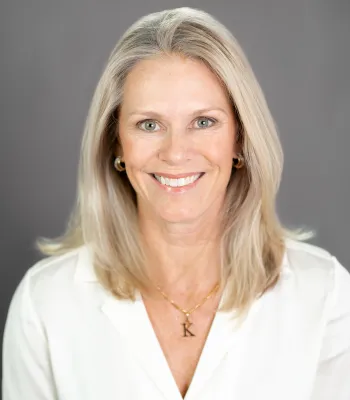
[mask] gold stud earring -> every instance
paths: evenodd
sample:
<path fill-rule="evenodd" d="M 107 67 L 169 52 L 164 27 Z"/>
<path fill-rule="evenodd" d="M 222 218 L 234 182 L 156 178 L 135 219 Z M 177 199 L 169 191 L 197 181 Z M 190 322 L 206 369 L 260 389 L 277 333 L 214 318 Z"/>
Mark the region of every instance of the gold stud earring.
<path fill-rule="evenodd" d="M 122 161 L 121 156 L 120 156 L 116 157 L 116 158 L 114 162 L 114 166 L 116 169 L 116 170 L 120 172 L 125 171 L 126 167 L 125 169 L 125 163 Z"/>
<path fill-rule="evenodd" d="M 237 169 L 239 169 L 243 167 L 244 163 L 244 159 L 242 155 L 238 153 L 237 158 L 233 158 L 233 166 Z"/>

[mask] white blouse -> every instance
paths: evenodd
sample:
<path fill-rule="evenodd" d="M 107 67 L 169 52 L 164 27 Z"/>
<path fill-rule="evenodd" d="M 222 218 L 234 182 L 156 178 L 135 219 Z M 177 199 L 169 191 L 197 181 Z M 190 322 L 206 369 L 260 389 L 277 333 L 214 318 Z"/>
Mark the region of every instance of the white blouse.
<path fill-rule="evenodd" d="M 181 396 L 155 335 L 140 295 L 136 302 L 114 299 L 97 281 L 87 248 L 83 246 L 62 256 L 49 257 L 38 262 L 27 271 L 13 295 L 6 322 L 3 344 L 3 373 L 2 392 L 4 400 L 131 400 L 137 399 L 168 400 L 182 400 Z M 229 313 L 217 312 L 185 400 L 229 400 L 350 400 L 350 274 L 336 259 L 323 249 L 307 244 L 288 240 L 281 278 L 277 285 L 254 303 L 244 324 L 237 330 Z"/>

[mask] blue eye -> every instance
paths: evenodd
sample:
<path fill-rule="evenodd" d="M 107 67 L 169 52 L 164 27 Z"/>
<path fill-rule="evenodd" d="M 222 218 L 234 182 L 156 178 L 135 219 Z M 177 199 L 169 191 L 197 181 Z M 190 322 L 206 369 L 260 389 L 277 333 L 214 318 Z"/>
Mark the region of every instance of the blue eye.
<path fill-rule="evenodd" d="M 151 127 L 156 125 L 155 121 L 150 119 L 146 119 L 148 120 L 144 120 L 137 123 L 138 128 L 139 127 L 143 124 L 146 123 L 146 126 L 150 127 L 151 125 Z M 151 132 L 155 130 L 153 129 L 148 129 L 140 128 L 146 131 L 151 131 Z"/>
<path fill-rule="evenodd" d="M 146 120 L 139 121 L 136 125 L 136 126 L 145 131 L 151 132 L 158 131 L 155 128 L 157 124 L 155 120 L 149 119 L 144 119 Z M 202 129 L 211 127 L 210 123 L 215 125 L 216 119 L 207 117 L 200 117 L 196 119 L 198 120 L 196 121 L 205 121 L 204 125 L 203 123 L 199 125 L 199 129 Z M 143 128 L 142 124 L 145 124 Z"/>
<path fill-rule="evenodd" d="M 212 125 L 208 125 L 208 121 L 214 124 L 217 121 L 213 118 L 204 117 L 200 117 L 196 120 L 199 121 L 207 121 L 205 122 L 207 123 L 199 125 L 202 127 L 199 129 L 206 128 L 207 128 L 211 126 Z"/>

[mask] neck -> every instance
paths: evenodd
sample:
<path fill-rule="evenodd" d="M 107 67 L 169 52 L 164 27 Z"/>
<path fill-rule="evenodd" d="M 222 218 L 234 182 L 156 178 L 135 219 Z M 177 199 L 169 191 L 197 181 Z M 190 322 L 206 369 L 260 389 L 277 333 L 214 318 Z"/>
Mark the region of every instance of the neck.
<path fill-rule="evenodd" d="M 147 270 L 154 284 L 159 286 L 170 295 L 174 293 L 195 296 L 199 293 L 209 292 L 220 279 L 220 250 L 218 217 L 189 223 L 171 223 L 160 220 L 153 216 L 152 218 L 144 216 L 140 211 L 139 220 L 141 233 L 144 243 L 147 262 Z"/>

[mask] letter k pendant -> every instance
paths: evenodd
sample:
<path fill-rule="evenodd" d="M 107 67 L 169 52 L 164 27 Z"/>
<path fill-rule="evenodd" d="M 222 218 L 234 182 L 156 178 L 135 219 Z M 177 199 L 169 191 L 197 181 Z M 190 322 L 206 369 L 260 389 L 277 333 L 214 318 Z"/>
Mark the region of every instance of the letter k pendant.
<path fill-rule="evenodd" d="M 183 324 L 182 322 L 183 328 L 183 337 L 193 337 L 195 336 L 194 333 L 191 332 L 189 328 L 193 325 L 189 320 L 188 317 L 188 315 L 186 315 L 186 320 Z"/>

